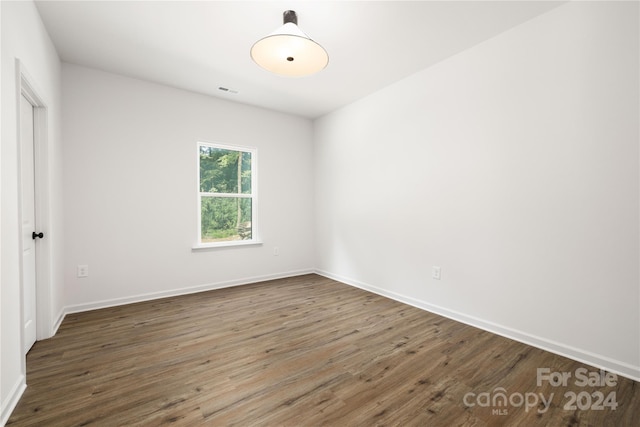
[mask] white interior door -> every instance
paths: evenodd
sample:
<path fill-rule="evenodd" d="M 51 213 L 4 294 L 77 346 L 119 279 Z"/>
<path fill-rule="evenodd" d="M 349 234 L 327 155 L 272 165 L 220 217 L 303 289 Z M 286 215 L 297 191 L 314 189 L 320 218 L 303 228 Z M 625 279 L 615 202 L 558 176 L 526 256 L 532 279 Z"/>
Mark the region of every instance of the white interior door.
<path fill-rule="evenodd" d="M 23 294 L 24 331 L 23 350 L 25 355 L 36 341 L 36 241 L 32 234 L 36 231 L 35 216 L 35 209 L 34 124 L 34 107 L 25 97 L 21 95 L 20 123 L 21 167 L 22 223 L 22 238 Z"/>

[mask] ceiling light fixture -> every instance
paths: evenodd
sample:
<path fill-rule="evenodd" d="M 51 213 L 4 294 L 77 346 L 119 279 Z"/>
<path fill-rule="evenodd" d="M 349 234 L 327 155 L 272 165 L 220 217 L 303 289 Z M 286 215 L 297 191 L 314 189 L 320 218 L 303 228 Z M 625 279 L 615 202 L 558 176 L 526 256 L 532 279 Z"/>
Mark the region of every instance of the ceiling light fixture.
<path fill-rule="evenodd" d="M 251 57 L 261 67 L 269 71 L 280 75 L 296 77 L 310 75 L 322 70 L 327 66 L 329 58 L 325 49 L 320 45 L 311 39 L 297 27 L 297 16 L 295 11 L 288 10 L 283 13 L 284 24 L 274 32 L 256 42 L 251 49 Z"/>

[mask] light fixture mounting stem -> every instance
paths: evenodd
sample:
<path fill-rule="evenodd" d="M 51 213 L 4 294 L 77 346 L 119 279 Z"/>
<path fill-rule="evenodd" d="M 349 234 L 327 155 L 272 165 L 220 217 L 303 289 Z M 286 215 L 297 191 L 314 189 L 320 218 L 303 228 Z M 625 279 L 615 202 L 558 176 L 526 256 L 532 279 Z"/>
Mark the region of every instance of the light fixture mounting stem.
<path fill-rule="evenodd" d="M 296 25 L 298 24 L 296 12 L 292 10 L 288 10 L 283 13 L 283 24 L 289 23 L 290 22 L 295 24 Z"/>

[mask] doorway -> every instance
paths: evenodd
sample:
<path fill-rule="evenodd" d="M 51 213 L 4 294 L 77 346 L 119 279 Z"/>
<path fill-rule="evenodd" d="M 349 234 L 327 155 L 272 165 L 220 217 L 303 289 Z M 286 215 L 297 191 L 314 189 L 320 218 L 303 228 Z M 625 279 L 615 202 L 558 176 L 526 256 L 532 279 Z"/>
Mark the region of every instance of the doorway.
<path fill-rule="evenodd" d="M 36 295 L 36 240 L 40 234 L 36 230 L 35 158 L 34 105 L 21 93 L 20 106 L 20 146 L 21 210 L 21 240 L 22 286 L 23 314 L 22 318 L 23 326 L 23 353 L 26 354 L 35 342 L 37 334 Z"/>
<path fill-rule="evenodd" d="M 18 177 L 20 233 L 19 245 L 21 296 L 20 306 L 21 314 L 21 339 L 23 355 L 27 353 L 35 341 L 51 337 L 54 332 L 51 316 L 51 234 L 49 206 L 50 180 L 48 156 L 48 110 L 34 81 L 25 69 L 20 60 L 16 58 L 17 94 L 17 121 L 19 169 Z"/>

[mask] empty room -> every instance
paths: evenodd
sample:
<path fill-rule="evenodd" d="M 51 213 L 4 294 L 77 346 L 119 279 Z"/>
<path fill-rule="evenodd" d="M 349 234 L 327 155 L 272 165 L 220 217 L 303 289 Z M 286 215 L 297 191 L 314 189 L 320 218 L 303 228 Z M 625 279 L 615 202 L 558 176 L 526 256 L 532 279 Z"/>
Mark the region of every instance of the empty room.
<path fill-rule="evenodd" d="M 634 426 L 640 409 L 640 2 L 636 1 L 21 1 L 0 1 L 0 203 L 0 397 L 2 426 L 159 426 Z"/>

